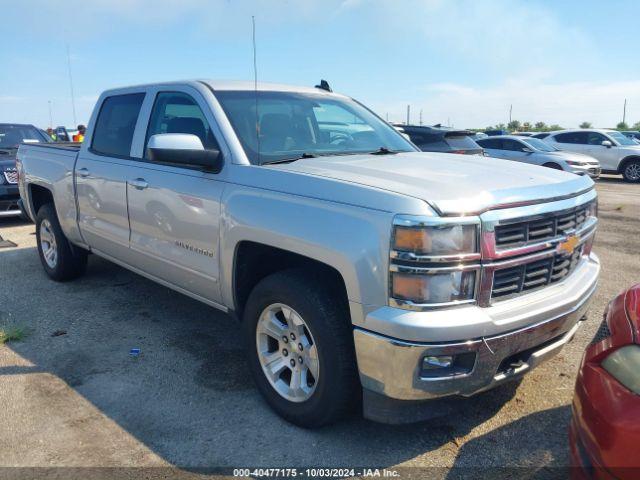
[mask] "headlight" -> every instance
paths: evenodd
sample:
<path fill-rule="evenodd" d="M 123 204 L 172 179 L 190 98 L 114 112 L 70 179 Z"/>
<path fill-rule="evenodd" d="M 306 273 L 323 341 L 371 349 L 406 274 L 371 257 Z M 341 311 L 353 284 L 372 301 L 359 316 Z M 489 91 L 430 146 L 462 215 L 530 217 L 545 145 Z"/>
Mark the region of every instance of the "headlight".
<path fill-rule="evenodd" d="M 419 217 L 401 215 L 394 217 L 394 226 L 391 242 L 390 304 L 402 308 L 422 310 L 451 304 L 470 303 L 474 301 L 480 257 L 478 240 L 480 221 L 478 217 Z"/>
<path fill-rule="evenodd" d="M 476 271 L 467 271 L 455 270 L 448 272 L 444 271 L 425 274 L 417 274 L 396 272 L 392 273 L 392 295 L 394 299 L 408 301 L 418 304 L 440 304 L 474 299 Z"/>
<path fill-rule="evenodd" d="M 471 254 L 477 252 L 477 228 L 475 224 L 464 225 L 460 224 L 441 224 L 443 225 L 423 226 L 416 227 L 396 225 L 392 244 L 392 248 L 397 251 L 408 252 L 420 255 L 439 256 Z"/>
<path fill-rule="evenodd" d="M 573 166 L 578 166 L 585 167 L 589 166 L 586 163 L 578 161 L 566 160 L 565 161 L 566 163 Z"/>
<path fill-rule="evenodd" d="M 602 367 L 623 385 L 636 394 L 640 394 L 640 346 L 636 345 L 629 345 L 620 348 L 611 353 L 602 363 Z"/>

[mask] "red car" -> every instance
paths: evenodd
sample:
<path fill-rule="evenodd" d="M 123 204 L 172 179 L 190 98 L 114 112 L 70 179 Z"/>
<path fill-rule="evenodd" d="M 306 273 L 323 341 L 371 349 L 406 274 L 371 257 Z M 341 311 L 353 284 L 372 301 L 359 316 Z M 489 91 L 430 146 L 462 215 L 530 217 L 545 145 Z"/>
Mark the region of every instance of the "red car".
<path fill-rule="evenodd" d="M 573 479 L 640 479 L 640 283 L 614 299 L 607 307 L 602 324 L 593 340 L 586 350 L 576 384 L 572 408 L 573 416 L 569 432 L 571 456 L 571 475 Z"/>

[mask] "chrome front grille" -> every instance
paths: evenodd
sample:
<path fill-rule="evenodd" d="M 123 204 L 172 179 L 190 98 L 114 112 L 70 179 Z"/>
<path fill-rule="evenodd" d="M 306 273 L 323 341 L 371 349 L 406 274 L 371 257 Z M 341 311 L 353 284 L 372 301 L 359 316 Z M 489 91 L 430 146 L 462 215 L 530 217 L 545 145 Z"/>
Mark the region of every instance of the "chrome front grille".
<path fill-rule="evenodd" d="M 6 180 L 9 184 L 17 184 L 18 182 L 18 172 L 15 170 L 7 170 L 3 172 Z"/>
<path fill-rule="evenodd" d="M 514 221 L 504 224 L 499 225 L 495 227 L 495 245 L 497 249 L 512 248 L 529 244 L 548 241 L 562 235 L 565 235 L 573 230 L 579 230 L 585 223 L 589 215 L 589 211 L 591 207 L 591 202 L 578 207 L 546 215 L 542 218 L 537 218 L 524 221 Z"/>
<path fill-rule="evenodd" d="M 559 281 L 568 276 L 575 268 L 579 262 L 582 254 L 582 246 L 569 255 L 557 254 L 553 256 L 511 267 L 494 270 L 491 294 L 491 298 L 508 297 L 517 295 L 524 292 L 538 289 Z"/>

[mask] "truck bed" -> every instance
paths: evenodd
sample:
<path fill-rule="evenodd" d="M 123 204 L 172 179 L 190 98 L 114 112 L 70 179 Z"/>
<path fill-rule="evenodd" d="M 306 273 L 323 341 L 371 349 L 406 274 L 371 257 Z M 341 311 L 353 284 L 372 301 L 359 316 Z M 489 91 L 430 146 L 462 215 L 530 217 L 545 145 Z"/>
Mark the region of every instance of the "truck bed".
<path fill-rule="evenodd" d="M 53 149 L 58 149 L 69 150 L 77 152 L 80 148 L 82 144 L 81 142 L 56 142 L 52 143 L 30 143 L 24 144 L 30 147 L 41 147 Z"/>

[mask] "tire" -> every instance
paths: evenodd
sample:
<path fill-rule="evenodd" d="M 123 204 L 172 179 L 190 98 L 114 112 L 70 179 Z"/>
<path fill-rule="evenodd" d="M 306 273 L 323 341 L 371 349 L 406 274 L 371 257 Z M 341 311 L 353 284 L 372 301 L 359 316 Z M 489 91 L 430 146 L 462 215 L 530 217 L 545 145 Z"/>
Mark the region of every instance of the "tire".
<path fill-rule="evenodd" d="M 640 160 L 635 159 L 630 161 L 625 164 L 622 172 L 624 180 L 631 183 L 636 183 L 640 182 Z"/>
<path fill-rule="evenodd" d="M 36 219 L 36 234 L 38 251 L 44 270 L 51 279 L 62 282 L 71 280 L 79 277 L 85 273 L 87 262 L 87 253 L 77 248 L 72 247 L 61 229 L 54 206 L 50 203 L 44 205 L 39 209 Z"/>
<path fill-rule="evenodd" d="M 352 330 L 347 305 L 335 287 L 331 278 L 310 274 L 300 269 L 291 269 L 273 274 L 260 281 L 250 294 L 243 317 L 243 328 L 250 369 L 259 390 L 269 405 L 282 417 L 293 424 L 306 428 L 315 428 L 335 422 L 353 410 L 359 403 L 362 395 L 357 372 Z M 260 358 L 266 358 L 265 350 L 269 348 L 269 355 L 279 356 L 277 371 L 284 365 L 275 384 L 267 376 Z M 277 335 L 282 334 L 278 340 L 265 334 L 261 318 L 266 318 L 267 312 L 273 313 L 278 323 Z M 298 349 L 302 345 L 300 335 L 293 340 L 284 341 L 282 336 L 288 336 L 299 328 L 300 319 L 304 324 L 304 352 Z M 300 387 L 297 391 L 292 389 L 294 374 L 307 368 L 306 376 L 301 375 Z M 290 361 L 300 363 L 292 370 Z M 290 351 L 288 356 L 284 357 L 287 346 Z M 289 308 L 289 320 L 284 316 Z M 286 398 L 287 393 L 297 398 Z"/>

